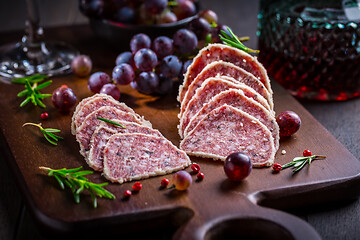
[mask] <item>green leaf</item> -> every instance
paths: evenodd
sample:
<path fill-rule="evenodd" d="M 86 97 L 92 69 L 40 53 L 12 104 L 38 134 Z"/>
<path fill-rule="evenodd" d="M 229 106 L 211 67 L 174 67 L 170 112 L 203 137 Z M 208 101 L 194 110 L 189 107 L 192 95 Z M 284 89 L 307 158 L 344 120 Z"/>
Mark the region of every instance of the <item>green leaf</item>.
<path fill-rule="evenodd" d="M 291 161 L 302 161 L 308 159 L 308 157 L 296 157 Z"/>
<path fill-rule="evenodd" d="M 294 165 L 295 169 L 296 168 L 303 164 L 305 162 L 303 161 L 297 161 Z"/>
<path fill-rule="evenodd" d="M 26 105 L 30 100 L 30 99 L 28 96 L 20 105 L 20 107 L 22 107 Z"/>
<path fill-rule="evenodd" d="M 56 146 L 57 144 L 57 143 L 51 140 L 47 135 L 48 134 L 44 134 L 44 136 L 48 142 Z"/>
<path fill-rule="evenodd" d="M 55 175 L 54 176 L 58 182 L 61 188 L 64 189 L 65 189 L 64 183 L 62 181 L 59 176 Z"/>
<path fill-rule="evenodd" d="M 48 86 L 52 83 L 52 80 L 50 80 L 41 84 L 34 88 L 37 90 L 43 89 L 44 88 Z"/>
<path fill-rule="evenodd" d="M 122 128 L 126 128 L 126 127 L 122 125 L 111 120 L 100 117 L 97 117 L 97 119 L 98 119 L 105 122 L 118 126 Z"/>
<path fill-rule="evenodd" d="M 48 128 L 44 129 L 45 132 L 50 133 L 56 133 L 61 132 L 61 130 L 52 128 Z"/>
<path fill-rule="evenodd" d="M 307 161 L 304 161 L 300 166 L 293 170 L 294 174 L 295 173 L 299 171 L 306 165 Z"/>

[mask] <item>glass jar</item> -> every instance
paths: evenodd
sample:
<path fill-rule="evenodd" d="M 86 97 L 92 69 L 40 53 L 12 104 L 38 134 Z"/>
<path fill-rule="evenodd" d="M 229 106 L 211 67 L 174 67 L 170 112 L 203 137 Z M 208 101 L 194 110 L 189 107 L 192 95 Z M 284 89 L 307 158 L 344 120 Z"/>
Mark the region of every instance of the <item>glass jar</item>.
<path fill-rule="evenodd" d="M 327 101 L 332 100 L 341 101 L 360 96 L 360 11 L 356 1 L 314 0 L 262 0 L 258 17 L 259 23 L 258 33 L 260 54 L 259 59 L 265 66 L 270 76 L 297 97 Z"/>

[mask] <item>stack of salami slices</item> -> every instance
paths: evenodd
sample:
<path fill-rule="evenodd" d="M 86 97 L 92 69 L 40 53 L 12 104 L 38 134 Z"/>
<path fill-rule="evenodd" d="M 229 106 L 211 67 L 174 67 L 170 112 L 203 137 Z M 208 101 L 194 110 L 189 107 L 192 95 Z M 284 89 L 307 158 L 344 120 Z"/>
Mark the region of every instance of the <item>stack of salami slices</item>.
<path fill-rule="evenodd" d="M 254 167 L 271 166 L 274 161 L 275 154 L 279 147 L 279 128 L 276 122 L 273 107 L 273 92 L 265 68 L 258 62 L 256 58 L 238 49 L 221 44 L 211 44 L 199 52 L 188 69 L 184 77 L 184 84 L 180 86 L 178 100 L 181 104 L 179 116 L 180 122 L 178 129 L 180 135 L 183 139 L 180 144 L 180 148 L 190 155 L 225 160 L 228 155 L 234 152 L 242 152 L 248 155 L 251 159 Z"/>
<path fill-rule="evenodd" d="M 102 171 L 104 175 L 109 181 L 122 183 L 128 181 L 136 180 L 169 173 L 185 168 L 190 164 L 190 160 L 184 151 L 180 150 L 169 141 L 157 130 L 153 129 L 151 123 L 136 113 L 131 108 L 109 96 L 104 94 L 97 94 L 81 101 L 78 105 L 72 118 L 71 130 L 79 143 L 80 147 L 80 152 L 85 158 L 88 165 L 95 170 Z M 114 123 L 109 123 L 98 118 L 107 119 Z"/>

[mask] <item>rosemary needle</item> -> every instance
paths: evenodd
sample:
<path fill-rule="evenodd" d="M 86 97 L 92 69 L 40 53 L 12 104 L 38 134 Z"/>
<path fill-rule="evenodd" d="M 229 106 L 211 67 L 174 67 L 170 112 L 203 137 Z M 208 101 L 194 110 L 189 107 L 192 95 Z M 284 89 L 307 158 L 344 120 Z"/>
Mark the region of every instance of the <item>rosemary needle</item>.
<path fill-rule="evenodd" d="M 248 53 L 259 53 L 259 50 L 254 50 L 245 46 L 239 39 L 232 31 L 230 28 L 227 28 L 230 34 L 230 35 L 224 31 L 222 29 L 221 31 L 220 38 L 226 45 L 237 48 L 244 51 Z M 249 40 L 245 38 L 241 40 Z"/>
<path fill-rule="evenodd" d="M 30 123 L 27 123 L 23 124 L 23 127 L 29 125 L 35 126 L 39 128 L 41 132 L 44 136 L 48 142 L 54 145 L 58 145 L 57 144 L 56 142 L 61 139 L 62 140 L 63 138 L 54 134 L 54 133 L 58 133 L 62 131 L 61 130 L 52 128 L 45 128 L 45 129 L 41 126 L 41 122 L 40 124 Z"/>
<path fill-rule="evenodd" d="M 126 128 L 126 127 L 122 125 L 111 120 L 100 117 L 97 117 L 97 119 L 111 124 L 118 126 L 122 128 Z"/>

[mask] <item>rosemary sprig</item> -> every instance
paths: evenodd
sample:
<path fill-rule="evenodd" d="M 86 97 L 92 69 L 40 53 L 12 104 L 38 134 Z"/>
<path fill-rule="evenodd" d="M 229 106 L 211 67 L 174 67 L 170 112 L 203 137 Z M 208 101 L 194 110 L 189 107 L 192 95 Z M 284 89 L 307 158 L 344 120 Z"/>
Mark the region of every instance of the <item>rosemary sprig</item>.
<path fill-rule="evenodd" d="M 118 126 L 122 128 L 126 128 L 126 127 L 122 125 L 111 120 L 100 117 L 97 117 L 97 119 L 98 119 L 105 122 Z"/>
<path fill-rule="evenodd" d="M 115 196 L 110 192 L 103 188 L 105 186 L 109 183 L 103 183 L 99 184 L 90 182 L 85 176 L 93 173 L 93 171 L 85 171 L 87 170 L 80 171 L 82 167 L 72 169 L 68 169 L 64 168 L 55 170 L 47 167 L 38 167 L 41 169 L 48 171 L 48 176 L 52 176 L 56 179 L 60 186 L 64 190 L 66 186 L 71 189 L 76 203 L 80 203 L 80 193 L 85 189 L 87 189 L 91 196 L 92 200 L 93 207 L 96 208 L 97 206 L 97 197 L 103 197 L 111 199 L 115 199 Z"/>
<path fill-rule="evenodd" d="M 220 38 L 225 44 L 239 49 L 244 51 L 248 53 L 259 53 L 259 50 L 254 50 L 245 46 L 239 39 L 232 31 L 230 28 L 227 28 L 230 34 L 229 36 L 225 31 L 221 30 Z"/>
<path fill-rule="evenodd" d="M 30 123 L 25 123 L 23 126 L 23 127 L 29 125 L 35 126 L 39 128 L 41 132 L 44 136 L 48 142 L 56 146 L 58 144 L 55 142 L 61 139 L 62 140 L 63 138 L 54 134 L 54 133 L 58 133 L 62 131 L 61 130 L 52 128 L 45 128 L 45 129 L 41 126 L 41 122 L 40 124 Z"/>
<path fill-rule="evenodd" d="M 26 89 L 22 91 L 17 94 L 18 97 L 26 97 L 26 98 L 20 105 L 21 108 L 31 101 L 35 106 L 39 106 L 43 108 L 46 108 L 45 104 L 40 100 L 42 100 L 47 97 L 51 97 L 53 95 L 49 94 L 41 94 L 39 90 L 44 88 L 48 86 L 53 82 L 50 80 L 39 85 L 38 84 L 48 77 L 46 76 L 38 74 L 32 76 L 21 78 L 16 78 L 12 80 L 13 83 L 24 84 Z"/>
<path fill-rule="evenodd" d="M 281 166 L 281 169 L 290 168 L 288 167 L 292 167 L 294 168 L 293 171 L 295 173 L 301 170 L 308 162 L 309 166 L 313 160 L 323 159 L 327 157 L 326 156 L 316 155 L 311 155 L 313 156 L 303 157 L 296 157 L 290 162 Z"/>

